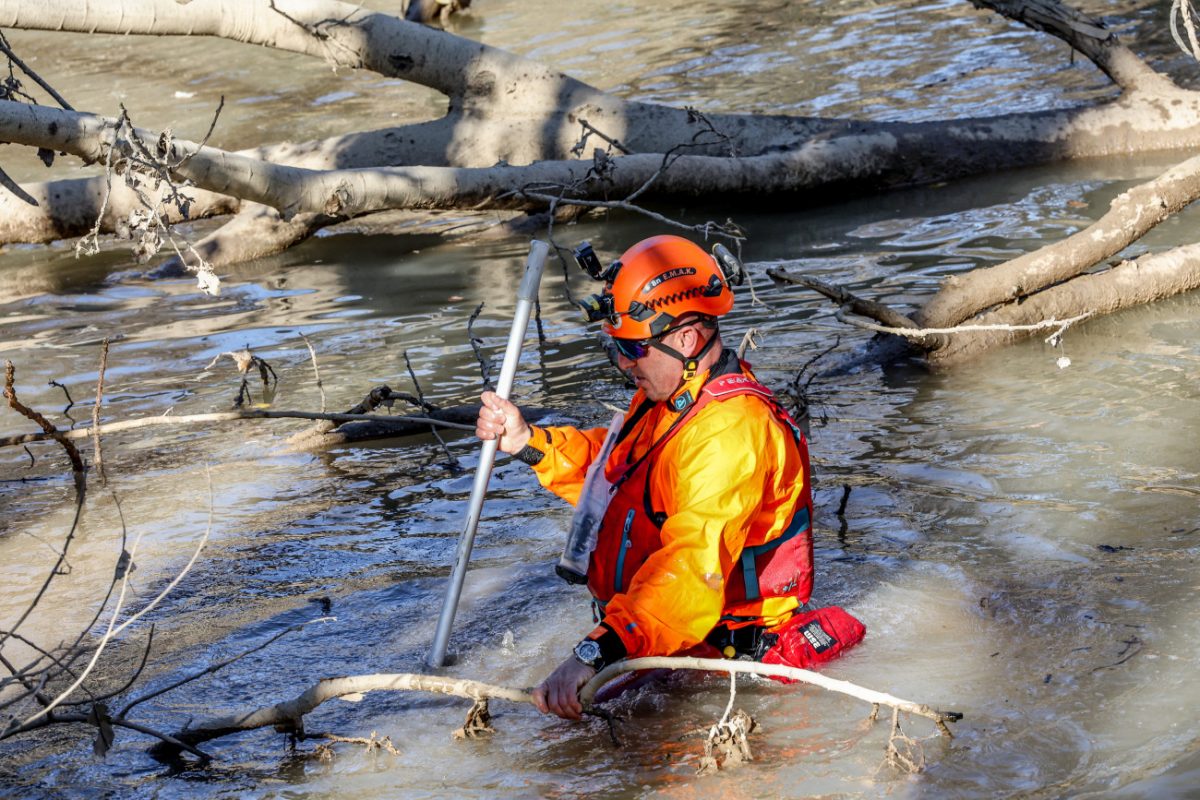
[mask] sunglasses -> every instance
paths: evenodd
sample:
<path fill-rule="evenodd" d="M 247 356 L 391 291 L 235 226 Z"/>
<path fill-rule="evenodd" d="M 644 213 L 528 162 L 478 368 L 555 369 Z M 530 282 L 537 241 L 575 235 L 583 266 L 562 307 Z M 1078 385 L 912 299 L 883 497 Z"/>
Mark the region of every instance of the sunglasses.
<path fill-rule="evenodd" d="M 674 331 L 692 324 L 696 324 L 699 320 L 688 320 L 683 323 L 672 327 L 655 336 L 644 339 L 626 339 L 615 337 L 610 338 L 619 353 L 627 359 L 635 361 L 646 356 L 654 343 Z"/>
<path fill-rule="evenodd" d="M 632 339 L 625 339 L 613 337 L 612 341 L 618 352 L 627 359 L 634 361 L 641 359 L 647 355 L 655 338 L 651 338 L 638 340 Z"/>

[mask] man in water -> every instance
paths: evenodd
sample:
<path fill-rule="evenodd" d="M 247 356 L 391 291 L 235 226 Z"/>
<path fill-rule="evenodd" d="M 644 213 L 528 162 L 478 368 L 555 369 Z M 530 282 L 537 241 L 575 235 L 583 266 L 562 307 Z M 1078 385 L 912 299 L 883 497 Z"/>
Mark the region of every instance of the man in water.
<path fill-rule="evenodd" d="M 611 438 L 602 481 L 593 481 L 604 509 L 586 576 L 600 623 L 533 692 L 537 708 L 572 720 L 581 717 L 579 690 L 603 667 L 622 659 L 656 655 L 763 656 L 776 631 L 808 600 L 813 586 L 810 467 L 805 438 L 780 405 L 732 350 L 723 348 L 717 319 L 731 310 L 735 298 L 729 284 L 741 266 L 721 247 L 716 259 L 694 243 L 676 236 L 656 236 L 634 245 L 605 271 L 592 255 L 589 272 L 606 283 L 603 292 L 583 303 L 593 321 L 600 320 L 617 349 L 619 367 L 633 377 L 637 390 L 621 424 L 610 430 L 528 425 L 517 406 L 485 391 L 476 429 L 480 439 L 499 439 L 499 449 L 530 464 L 542 485 L 575 506 L 579 501 L 587 470 Z"/>

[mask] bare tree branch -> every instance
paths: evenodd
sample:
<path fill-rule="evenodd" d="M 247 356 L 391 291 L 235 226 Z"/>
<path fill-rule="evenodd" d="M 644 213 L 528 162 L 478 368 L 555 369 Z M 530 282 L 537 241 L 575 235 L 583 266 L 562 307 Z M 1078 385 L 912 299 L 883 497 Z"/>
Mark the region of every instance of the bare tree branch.
<path fill-rule="evenodd" d="M 104 378 L 107 365 L 107 360 L 109 349 L 109 338 L 105 337 L 102 343 L 100 361 L 96 386 L 96 396 L 92 412 L 92 420 L 94 463 L 99 470 L 103 482 L 108 481 L 104 471 L 101 447 L 99 418 L 103 400 Z"/>
<path fill-rule="evenodd" d="M 83 682 L 95 667 L 108 643 L 140 618 L 155 608 L 189 572 L 207 541 L 211 532 L 214 508 L 212 493 L 211 471 L 207 471 L 210 501 L 208 522 L 205 530 L 186 564 L 150 602 L 118 624 L 117 621 L 120 615 L 128 589 L 129 569 L 124 570 L 120 579 L 120 590 L 106 630 L 95 647 L 87 665 L 83 671 L 67 689 L 60 691 L 56 697 L 42 709 L 21 722 L 21 730 L 53 711 L 55 707 L 67 699 Z M 130 561 L 135 555 L 141 536 L 140 531 L 129 551 Z"/>
<path fill-rule="evenodd" d="M 71 435 L 75 431 L 67 432 L 60 431 L 41 414 L 21 403 L 17 396 L 14 385 L 15 368 L 11 361 L 6 360 L 4 394 L 11 408 L 40 426 L 44 432 L 43 438 L 51 438 L 59 442 L 69 457 L 75 478 L 76 491 L 81 503 L 86 490 L 84 464 L 78 450 L 70 440 L 77 437 Z"/>
<path fill-rule="evenodd" d="M 63 108 L 70 111 L 75 110 L 50 84 L 43 79 L 15 54 L 3 33 L 0 33 L 0 51 L 15 65 L 24 73 L 33 80 Z"/>
<path fill-rule="evenodd" d="M 143 650 L 141 659 L 138 665 L 128 679 L 119 687 L 86 700 L 68 701 L 61 702 L 59 707 L 68 707 L 103 701 L 122 695 L 134 685 L 146 667 L 151 651 L 154 638 L 155 627 L 152 623 L 148 632 L 146 644 Z"/>

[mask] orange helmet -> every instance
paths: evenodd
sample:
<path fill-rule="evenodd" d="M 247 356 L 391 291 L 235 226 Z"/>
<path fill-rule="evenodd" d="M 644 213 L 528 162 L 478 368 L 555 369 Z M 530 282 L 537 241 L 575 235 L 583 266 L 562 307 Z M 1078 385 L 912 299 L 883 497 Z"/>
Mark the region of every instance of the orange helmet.
<path fill-rule="evenodd" d="M 611 336 L 624 339 L 645 339 L 658 336 L 668 331 L 685 315 L 720 316 L 732 309 L 734 298 L 729 282 L 741 283 L 741 265 L 721 244 L 714 247 L 714 257 L 689 240 L 674 235 L 659 235 L 644 240 L 627 249 L 614 265 L 599 275 L 585 264 L 585 269 L 607 282 L 604 292 L 581 303 L 591 319 L 604 319 L 603 330 Z M 584 243 L 581 248 L 597 267 L 589 246 Z"/>

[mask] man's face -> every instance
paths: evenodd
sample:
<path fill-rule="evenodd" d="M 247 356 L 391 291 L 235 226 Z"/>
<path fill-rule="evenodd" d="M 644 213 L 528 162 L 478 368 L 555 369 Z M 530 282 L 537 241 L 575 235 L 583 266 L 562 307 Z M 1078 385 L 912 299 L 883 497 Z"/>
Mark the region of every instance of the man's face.
<path fill-rule="evenodd" d="M 618 367 L 632 376 L 636 386 L 644 391 L 647 398 L 655 403 L 668 399 L 678 386 L 682 377 L 683 365 L 679 360 L 653 347 L 649 347 L 644 355 L 637 359 L 631 359 L 618 351 L 617 363 Z M 659 340 L 670 347 L 684 353 L 689 353 L 694 346 L 694 341 L 697 337 L 693 328 L 689 326 L 676 329 Z"/>

